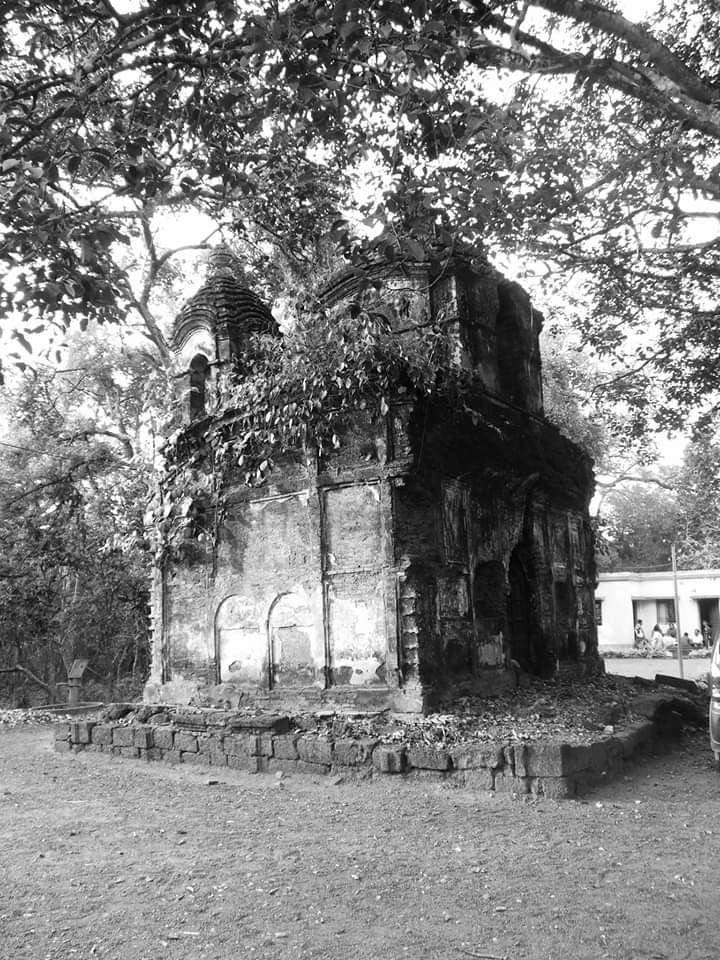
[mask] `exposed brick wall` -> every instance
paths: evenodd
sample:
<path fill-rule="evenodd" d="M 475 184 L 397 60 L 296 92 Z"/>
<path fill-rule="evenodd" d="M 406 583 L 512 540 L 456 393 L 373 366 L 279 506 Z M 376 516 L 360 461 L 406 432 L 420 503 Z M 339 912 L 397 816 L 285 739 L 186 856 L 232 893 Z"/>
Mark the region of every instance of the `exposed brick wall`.
<path fill-rule="evenodd" d="M 101 752 L 120 758 L 194 765 L 215 770 L 226 768 L 254 773 L 337 775 L 360 778 L 387 775 L 449 779 L 462 785 L 520 795 L 531 794 L 555 798 L 574 797 L 590 784 L 606 781 L 617 775 L 635 752 L 649 743 L 658 734 L 655 722 L 636 723 L 625 731 L 584 746 L 559 742 L 509 743 L 468 742 L 450 746 L 395 742 L 387 743 L 368 737 L 354 738 L 294 729 L 287 717 L 277 715 L 233 720 L 213 711 L 204 711 L 189 721 L 179 713 L 175 721 L 160 723 L 78 721 L 55 723 L 54 744 L 56 752 Z"/>
<path fill-rule="evenodd" d="M 320 699 L 342 703 L 378 703 L 397 709 L 425 709 L 435 697 L 471 682 L 485 690 L 502 689 L 518 667 L 543 675 L 556 669 L 558 660 L 598 659 L 591 599 L 595 574 L 587 508 L 592 488 L 591 466 L 578 450 L 543 420 L 538 339 L 542 321 L 522 289 L 492 271 L 460 260 L 438 278 L 431 278 L 429 265 L 378 270 L 385 287 L 363 292 L 346 277 L 327 294 L 332 304 L 352 295 L 383 315 L 397 336 L 422 348 L 431 322 L 447 325 L 454 362 L 480 379 L 474 394 L 393 403 L 387 418 L 372 418 L 368 411 L 347 412 L 340 448 L 315 457 L 310 450 L 284 451 L 263 488 L 248 489 L 236 478 L 225 490 L 227 507 L 216 543 L 188 545 L 186 560 L 169 564 L 156 580 L 153 610 L 155 655 L 147 699 L 214 705 L 247 703 L 304 704 Z"/>

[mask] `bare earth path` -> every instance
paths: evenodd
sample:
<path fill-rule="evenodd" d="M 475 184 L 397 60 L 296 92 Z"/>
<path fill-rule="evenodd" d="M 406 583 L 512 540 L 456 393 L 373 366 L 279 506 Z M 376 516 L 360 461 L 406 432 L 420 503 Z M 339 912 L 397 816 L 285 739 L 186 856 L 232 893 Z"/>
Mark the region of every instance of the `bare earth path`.
<path fill-rule="evenodd" d="M 0 959 L 31 960 L 198 958 L 304 958 L 315 960 L 431 960 L 489 956 L 514 960 L 645 960 L 716 960 L 720 955 L 720 777 L 713 768 L 705 736 L 684 739 L 673 752 L 646 760 L 625 779 L 596 790 L 581 802 L 523 801 L 450 786 L 435 781 L 342 783 L 299 776 L 284 779 L 125 761 L 103 755 L 54 755 L 49 727 L 0 728 Z"/>

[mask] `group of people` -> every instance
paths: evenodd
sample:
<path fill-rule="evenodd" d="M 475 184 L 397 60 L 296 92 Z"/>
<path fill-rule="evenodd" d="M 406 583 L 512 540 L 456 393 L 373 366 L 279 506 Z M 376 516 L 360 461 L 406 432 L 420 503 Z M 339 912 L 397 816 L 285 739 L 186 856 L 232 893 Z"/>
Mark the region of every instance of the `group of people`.
<path fill-rule="evenodd" d="M 671 621 L 664 632 L 657 623 L 652 629 L 650 637 L 646 636 L 642 620 L 638 620 L 635 626 L 633 647 L 637 650 L 660 656 L 673 656 L 677 645 L 677 631 L 675 623 Z M 686 631 L 680 641 L 687 648 L 696 649 L 711 648 L 713 639 L 712 628 L 708 622 L 703 621 L 702 628 L 695 628 L 692 638 Z"/>

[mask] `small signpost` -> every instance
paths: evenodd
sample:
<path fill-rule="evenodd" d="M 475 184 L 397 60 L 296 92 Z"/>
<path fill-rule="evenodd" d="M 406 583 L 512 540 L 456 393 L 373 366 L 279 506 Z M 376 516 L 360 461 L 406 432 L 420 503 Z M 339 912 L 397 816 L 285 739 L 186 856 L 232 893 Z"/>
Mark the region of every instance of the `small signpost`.
<path fill-rule="evenodd" d="M 68 670 L 68 678 L 67 682 L 68 692 L 68 705 L 73 706 L 78 705 L 80 698 L 80 692 L 82 676 L 89 662 L 87 659 L 75 659 Z"/>

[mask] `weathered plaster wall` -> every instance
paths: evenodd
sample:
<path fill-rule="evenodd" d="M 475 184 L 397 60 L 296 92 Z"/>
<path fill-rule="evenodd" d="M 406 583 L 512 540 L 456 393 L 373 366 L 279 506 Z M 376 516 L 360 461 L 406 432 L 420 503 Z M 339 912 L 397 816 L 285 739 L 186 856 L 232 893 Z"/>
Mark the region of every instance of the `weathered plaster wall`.
<path fill-rule="evenodd" d="M 187 700 L 201 687 L 221 684 L 243 694 L 330 686 L 357 688 L 397 685 L 397 657 L 394 636 L 394 597 L 390 517 L 390 487 L 379 478 L 321 486 L 306 477 L 307 485 L 293 492 L 246 496 L 231 503 L 220 532 L 215 558 L 208 554 L 171 567 L 164 579 L 165 664 L 156 661 L 154 678 L 173 682 L 169 690 Z"/>
<path fill-rule="evenodd" d="M 203 689 L 234 704 L 241 698 L 374 695 L 382 703 L 420 709 L 446 690 L 481 681 L 487 690 L 514 677 L 519 669 L 541 674 L 554 672 L 559 662 L 596 658 L 592 595 L 594 572 L 587 508 L 592 486 L 590 464 L 542 418 L 539 335 L 542 319 L 519 286 L 461 261 L 437 276 L 425 265 L 385 269 L 382 290 L 368 290 L 353 277 L 342 280 L 328 297 L 336 306 L 352 297 L 378 316 L 405 342 L 422 351 L 431 324 L 444 324 L 456 366 L 474 371 L 478 383 L 471 394 L 393 404 L 388 417 L 374 420 L 368 411 L 349 412 L 334 427 L 343 440 L 338 450 L 287 451 L 262 489 L 250 490 L 238 482 L 227 489 L 228 507 L 215 545 L 195 545 L 186 561 L 169 565 L 157 582 L 154 611 L 156 651 L 150 695 L 189 701 Z"/>

